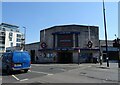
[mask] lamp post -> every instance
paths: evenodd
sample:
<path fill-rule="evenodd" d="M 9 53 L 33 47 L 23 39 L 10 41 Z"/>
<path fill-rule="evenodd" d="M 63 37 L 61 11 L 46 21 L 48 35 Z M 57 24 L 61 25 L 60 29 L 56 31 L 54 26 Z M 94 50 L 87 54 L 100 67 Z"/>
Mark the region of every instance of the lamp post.
<path fill-rule="evenodd" d="M 25 49 L 25 45 L 26 41 L 25 43 L 26 39 L 26 27 L 22 27 L 24 28 L 24 51 Z"/>
<path fill-rule="evenodd" d="M 105 10 L 104 0 L 103 1 L 103 11 L 104 19 L 104 23 L 105 35 L 106 48 L 106 57 L 107 63 L 107 67 L 109 67 L 109 63 L 108 50 L 107 40 L 107 36 L 106 23 Z"/>

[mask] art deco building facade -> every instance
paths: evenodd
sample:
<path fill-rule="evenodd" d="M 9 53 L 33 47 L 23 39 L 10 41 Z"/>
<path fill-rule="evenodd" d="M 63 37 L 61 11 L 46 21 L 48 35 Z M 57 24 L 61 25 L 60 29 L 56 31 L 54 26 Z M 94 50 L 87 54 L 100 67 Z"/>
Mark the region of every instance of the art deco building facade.
<path fill-rule="evenodd" d="M 60 63 L 77 63 L 79 59 L 80 60 L 85 59 L 86 56 L 86 62 L 92 62 L 94 57 L 99 57 L 99 27 L 97 26 L 92 26 L 76 25 L 64 25 L 60 26 L 56 26 L 42 30 L 40 32 L 40 49 L 39 49 L 41 57 L 44 57 L 39 59 L 41 59 L 41 61 L 47 60 L 45 61 L 51 62 L 49 61 L 53 62 L 54 61 Z M 50 58 L 47 58 L 48 57 Z M 55 58 L 52 58 L 53 57 Z M 51 58 L 53 59 L 50 59 Z"/>

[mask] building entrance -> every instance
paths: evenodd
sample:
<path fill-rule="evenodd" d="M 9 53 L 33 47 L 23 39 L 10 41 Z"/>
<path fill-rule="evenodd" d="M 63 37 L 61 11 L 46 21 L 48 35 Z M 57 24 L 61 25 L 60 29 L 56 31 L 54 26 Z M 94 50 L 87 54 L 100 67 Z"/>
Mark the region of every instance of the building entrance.
<path fill-rule="evenodd" d="M 73 53 L 71 52 L 58 52 L 58 60 L 57 58 L 58 62 L 59 63 L 73 63 Z"/>
<path fill-rule="evenodd" d="M 31 50 L 30 52 L 31 58 L 31 63 L 35 63 L 35 50 Z"/>

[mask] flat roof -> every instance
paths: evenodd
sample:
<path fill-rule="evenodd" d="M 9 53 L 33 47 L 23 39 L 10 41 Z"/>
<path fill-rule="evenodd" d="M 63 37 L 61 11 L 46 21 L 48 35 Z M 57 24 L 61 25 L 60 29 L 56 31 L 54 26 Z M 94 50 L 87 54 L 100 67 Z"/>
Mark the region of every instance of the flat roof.
<path fill-rule="evenodd" d="M 19 28 L 19 26 L 14 25 L 6 23 L 1 23 L 0 26 L 8 27 L 12 28 L 11 27 Z"/>
<path fill-rule="evenodd" d="M 42 31 L 51 29 L 59 27 L 69 27 L 73 26 L 82 27 L 89 27 L 87 26 L 91 27 L 95 27 L 98 28 L 98 26 L 94 26 L 86 25 L 79 25 L 75 24 L 71 24 L 69 25 L 62 25 L 54 26 L 41 30 L 40 33 Z"/>

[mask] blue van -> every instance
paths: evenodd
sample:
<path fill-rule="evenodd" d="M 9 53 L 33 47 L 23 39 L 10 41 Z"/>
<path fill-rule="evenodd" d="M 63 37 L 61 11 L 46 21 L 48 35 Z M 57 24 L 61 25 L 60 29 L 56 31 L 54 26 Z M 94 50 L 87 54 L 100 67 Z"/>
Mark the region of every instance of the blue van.
<path fill-rule="evenodd" d="M 6 71 L 7 73 L 8 74 L 9 74 L 13 71 L 20 70 L 24 70 L 24 72 L 27 72 L 31 67 L 31 59 L 29 53 L 25 51 L 16 51 L 12 52 L 8 52 L 3 54 L 2 59 L 2 69 Z"/>

